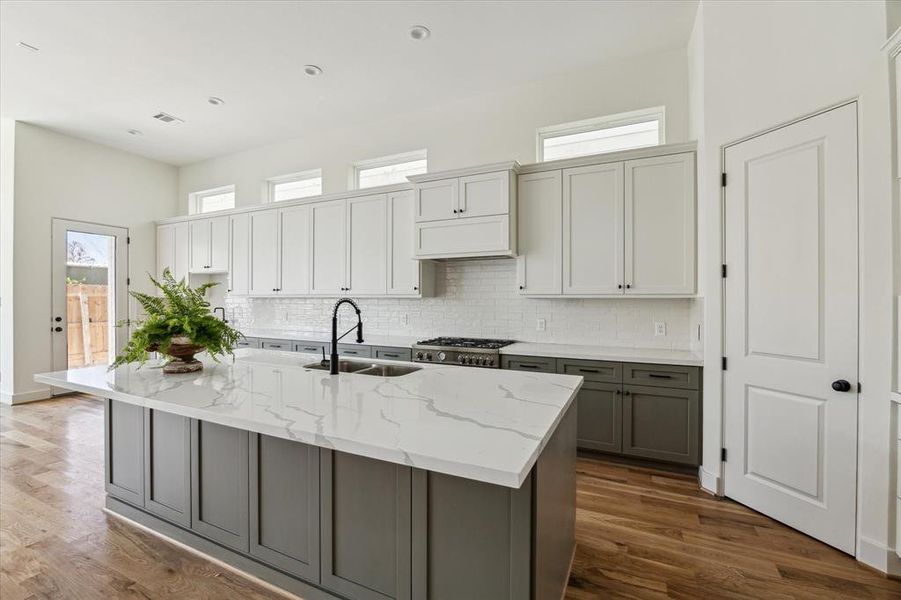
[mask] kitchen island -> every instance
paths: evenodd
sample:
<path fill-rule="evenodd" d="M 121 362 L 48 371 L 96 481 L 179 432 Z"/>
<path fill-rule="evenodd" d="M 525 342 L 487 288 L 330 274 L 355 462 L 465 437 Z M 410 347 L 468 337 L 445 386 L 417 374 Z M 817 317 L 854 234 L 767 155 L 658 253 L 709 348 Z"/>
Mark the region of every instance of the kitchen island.
<path fill-rule="evenodd" d="M 574 399 L 582 383 L 582 377 L 453 366 L 392 364 L 386 374 L 342 373 L 333 376 L 316 367 L 320 356 L 244 349 L 233 362 L 206 363 L 203 372 L 166 376 L 157 368 L 128 366 L 109 373 L 98 367 L 36 375 L 37 381 L 106 398 L 106 509 L 304 598 L 390 599 L 529 598 L 558 600 L 564 592 L 574 548 L 576 425 Z M 417 369 L 395 377 L 399 365 Z"/>

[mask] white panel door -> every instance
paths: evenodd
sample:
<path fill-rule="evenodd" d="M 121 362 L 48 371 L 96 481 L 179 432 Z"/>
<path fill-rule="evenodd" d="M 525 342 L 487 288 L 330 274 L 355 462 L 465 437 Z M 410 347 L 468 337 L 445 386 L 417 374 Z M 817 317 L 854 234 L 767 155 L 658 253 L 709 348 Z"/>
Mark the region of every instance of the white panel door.
<path fill-rule="evenodd" d="M 332 295 L 340 295 L 346 290 L 346 199 L 311 204 L 312 248 L 311 292 L 315 294 Z"/>
<path fill-rule="evenodd" d="M 626 161 L 624 166 L 625 186 L 625 294 L 658 294 L 689 295 L 695 293 L 695 162 L 693 153 L 679 154 Z"/>
<path fill-rule="evenodd" d="M 221 216 L 209 219 L 210 225 L 209 262 L 210 270 L 220 272 L 227 272 L 229 263 L 229 216 Z"/>
<path fill-rule="evenodd" d="M 250 215 L 245 213 L 229 217 L 230 250 L 229 267 L 229 283 L 228 292 L 234 295 L 247 295 L 249 291 L 250 277 L 249 273 L 250 265 Z"/>
<path fill-rule="evenodd" d="M 365 294 L 385 294 L 387 287 L 387 199 L 384 195 L 347 199 L 347 282 L 346 291 L 356 295 Z"/>
<path fill-rule="evenodd" d="M 416 184 L 414 189 L 415 199 L 416 221 L 420 222 L 449 219 L 455 219 L 458 215 L 458 179 L 453 179 L 433 181 Z"/>
<path fill-rule="evenodd" d="M 191 239 L 189 223 L 187 222 L 173 224 L 174 252 L 174 264 L 172 268 L 172 273 L 176 280 L 180 280 L 187 277 L 190 265 L 191 251 Z"/>
<path fill-rule="evenodd" d="M 157 266 L 156 277 L 161 278 L 163 271 L 167 268 L 173 271 L 175 262 L 175 250 L 174 229 L 174 225 L 163 225 L 157 227 Z"/>
<path fill-rule="evenodd" d="M 208 219 L 189 221 L 188 225 L 190 230 L 190 271 L 196 273 L 208 271 L 210 267 L 210 220 Z"/>
<path fill-rule="evenodd" d="M 278 210 L 273 209 L 250 213 L 250 282 L 249 291 L 251 295 L 272 295 L 277 293 L 279 285 L 278 273 L 279 269 Z"/>
<path fill-rule="evenodd" d="M 310 289 L 310 266 L 311 261 L 310 244 L 311 240 L 310 221 L 311 205 L 301 205 L 279 210 L 280 281 L 279 290 L 281 294 L 308 294 Z"/>
<path fill-rule="evenodd" d="M 459 178 L 458 189 L 459 196 L 458 211 L 458 217 L 472 217 L 505 214 L 509 213 L 510 207 L 510 174 L 508 170 L 503 172 L 487 173 L 463 177 Z"/>
<path fill-rule="evenodd" d="M 518 267 L 518 287 L 521 294 L 553 294 L 558 295 L 562 293 L 562 174 L 560 170 L 520 175 L 518 179 L 518 242 L 519 246 Z"/>
<path fill-rule="evenodd" d="M 725 494 L 730 497 L 844 551 L 854 554 L 857 451 L 858 303 L 858 231 L 856 103 L 840 107 L 726 148 L 725 228 L 727 276 L 725 286 L 727 369 L 724 373 L 725 466 Z"/>
<path fill-rule="evenodd" d="M 389 194 L 387 198 L 388 221 L 387 243 L 388 259 L 387 294 L 392 295 L 414 295 L 420 293 L 420 262 L 413 259 L 414 245 L 414 203 L 412 190 Z"/>
<path fill-rule="evenodd" d="M 624 229 L 623 212 L 624 202 L 623 179 L 623 162 L 567 169 L 563 171 L 563 293 L 574 295 L 618 295 L 623 293 L 623 235 Z"/>

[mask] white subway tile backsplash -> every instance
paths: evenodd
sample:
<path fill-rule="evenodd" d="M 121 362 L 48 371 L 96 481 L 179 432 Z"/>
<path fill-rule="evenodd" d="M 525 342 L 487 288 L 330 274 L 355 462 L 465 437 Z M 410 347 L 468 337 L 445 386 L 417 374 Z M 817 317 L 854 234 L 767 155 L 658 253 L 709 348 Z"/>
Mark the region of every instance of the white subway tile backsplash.
<path fill-rule="evenodd" d="M 366 331 L 373 334 L 408 336 L 423 338 L 441 335 L 508 338 L 519 341 L 681 349 L 697 348 L 694 326 L 698 318 L 700 301 L 691 299 L 532 299 L 520 297 L 516 291 L 516 267 L 514 259 L 436 263 L 435 297 L 421 299 L 363 298 L 359 300 Z M 331 311 L 336 298 L 228 298 L 227 303 L 230 318 L 237 328 L 281 328 L 287 330 L 329 332 Z M 654 321 L 666 321 L 666 336 L 654 337 Z M 351 311 L 343 312 L 341 326 L 349 329 L 356 321 Z M 546 320 L 546 330 L 537 332 L 535 325 L 538 318 Z M 403 324 L 403 315 L 407 315 L 407 325 Z"/>

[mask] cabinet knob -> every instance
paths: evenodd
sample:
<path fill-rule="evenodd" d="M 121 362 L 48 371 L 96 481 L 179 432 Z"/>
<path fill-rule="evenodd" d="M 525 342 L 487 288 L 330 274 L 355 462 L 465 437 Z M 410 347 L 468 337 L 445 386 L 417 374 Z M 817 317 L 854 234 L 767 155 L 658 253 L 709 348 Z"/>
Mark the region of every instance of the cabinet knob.
<path fill-rule="evenodd" d="M 415 291 L 419 289 L 418 286 L 413 286 L 413 290 Z"/>
<path fill-rule="evenodd" d="M 520 285 L 519 288 L 520 290 L 524 290 L 525 286 L 524 285 Z"/>
<path fill-rule="evenodd" d="M 622 289 L 623 287 L 623 285 L 622 284 L 618 284 L 618 289 Z"/>
<path fill-rule="evenodd" d="M 626 284 L 626 289 L 630 289 L 631 288 L 631 284 Z"/>
<path fill-rule="evenodd" d="M 457 208 L 456 210 L 455 208 L 453 211 L 454 214 L 457 214 L 458 212 Z"/>

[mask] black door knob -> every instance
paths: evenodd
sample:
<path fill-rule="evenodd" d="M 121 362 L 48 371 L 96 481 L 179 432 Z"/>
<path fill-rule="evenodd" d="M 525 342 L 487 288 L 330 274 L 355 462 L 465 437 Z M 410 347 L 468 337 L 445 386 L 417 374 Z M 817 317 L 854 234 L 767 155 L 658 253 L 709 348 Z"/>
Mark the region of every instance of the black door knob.
<path fill-rule="evenodd" d="M 62 320 L 62 318 L 58 316 L 53 319 L 57 322 L 61 322 Z"/>
<path fill-rule="evenodd" d="M 55 333 L 56 332 L 61 332 L 63 330 L 62 327 L 57 326 L 57 327 L 54 328 Z"/>
<path fill-rule="evenodd" d="M 840 392 L 847 392 L 851 390 L 851 384 L 846 380 L 841 379 L 834 381 L 831 385 L 833 390 Z"/>

